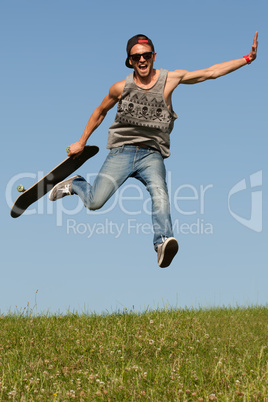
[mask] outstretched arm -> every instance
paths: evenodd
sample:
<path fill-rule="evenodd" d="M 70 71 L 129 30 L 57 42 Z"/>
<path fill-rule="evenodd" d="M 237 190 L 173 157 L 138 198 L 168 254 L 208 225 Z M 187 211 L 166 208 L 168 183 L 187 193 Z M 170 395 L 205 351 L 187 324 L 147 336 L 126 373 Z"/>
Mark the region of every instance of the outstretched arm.
<path fill-rule="evenodd" d="M 256 32 L 254 38 L 252 47 L 249 55 L 243 57 L 238 59 L 216 64 L 208 68 L 195 71 L 191 72 L 184 70 L 176 70 L 170 73 L 170 78 L 176 80 L 177 80 L 177 85 L 182 84 L 195 84 L 210 79 L 215 79 L 222 76 L 230 73 L 255 60 L 257 56 L 257 52 L 258 42 L 257 40 L 258 36 L 258 32 Z"/>
<path fill-rule="evenodd" d="M 101 104 L 95 109 L 90 117 L 83 133 L 80 139 L 76 142 L 70 145 L 70 150 L 67 156 L 74 156 L 72 155 L 78 156 L 83 150 L 89 137 L 103 121 L 107 113 L 119 100 L 121 96 L 124 86 L 125 81 L 120 81 L 112 86 L 108 94 L 103 100 Z"/>

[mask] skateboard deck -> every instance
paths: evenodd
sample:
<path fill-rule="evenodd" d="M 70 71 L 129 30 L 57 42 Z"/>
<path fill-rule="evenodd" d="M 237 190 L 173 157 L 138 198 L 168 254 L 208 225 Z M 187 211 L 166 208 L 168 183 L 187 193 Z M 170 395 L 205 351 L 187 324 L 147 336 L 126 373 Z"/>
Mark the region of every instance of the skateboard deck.
<path fill-rule="evenodd" d="M 97 154 L 99 150 L 98 146 L 93 145 L 85 146 L 85 147 L 81 155 L 78 158 L 68 157 L 62 162 L 58 165 L 30 188 L 25 190 L 21 184 L 17 188 L 22 194 L 18 196 L 11 209 L 11 217 L 16 218 L 23 214 L 23 213 L 30 205 L 38 200 L 51 190 L 55 185 L 65 179 L 74 172 L 80 167 L 90 158 Z"/>

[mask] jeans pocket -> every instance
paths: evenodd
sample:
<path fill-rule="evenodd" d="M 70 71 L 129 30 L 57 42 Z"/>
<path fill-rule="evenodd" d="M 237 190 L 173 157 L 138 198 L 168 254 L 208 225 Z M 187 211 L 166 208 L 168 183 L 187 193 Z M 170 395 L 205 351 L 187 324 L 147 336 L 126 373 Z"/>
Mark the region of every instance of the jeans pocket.
<path fill-rule="evenodd" d="M 109 155 L 113 156 L 119 153 L 119 148 L 118 147 L 116 148 L 112 148 L 109 153 Z"/>
<path fill-rule="evenodd" d="M 116 155 L 120 152 L 122 152 L 124 147 L 122 146 L 118 147 L 117 147 L 110 149 L 110 151 L 109 155 L 111 156 L 115 156 Z"/>

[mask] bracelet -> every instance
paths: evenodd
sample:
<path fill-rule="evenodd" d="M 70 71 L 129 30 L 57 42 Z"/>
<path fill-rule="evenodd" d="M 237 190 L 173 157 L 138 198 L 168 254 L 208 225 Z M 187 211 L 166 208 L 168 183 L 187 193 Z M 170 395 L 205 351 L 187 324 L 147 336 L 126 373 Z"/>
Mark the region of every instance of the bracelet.
<path fill-rule="evenodd" d="M 250 57 L 249 59 L 249 55 L 246 55 L 242 57 L 245 58 L 245 59 L 248 65 L 249 64 L 251 63 Z"/>

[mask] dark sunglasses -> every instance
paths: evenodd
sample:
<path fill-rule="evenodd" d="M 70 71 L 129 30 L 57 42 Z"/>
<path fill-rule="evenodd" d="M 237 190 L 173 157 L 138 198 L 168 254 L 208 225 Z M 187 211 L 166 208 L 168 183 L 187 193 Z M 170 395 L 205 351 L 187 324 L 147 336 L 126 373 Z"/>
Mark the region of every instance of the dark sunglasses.
<path fill-rule="evenodd" d="M 147 60 L 151 59 L 151 58 L 153 54 L 153 52 L 146 52 L 142 54 L 135 53 L 137 54 L 133 54 L 129 56 L 133 61 L 138 62 L 142 56 L 145 60 Z"/>

